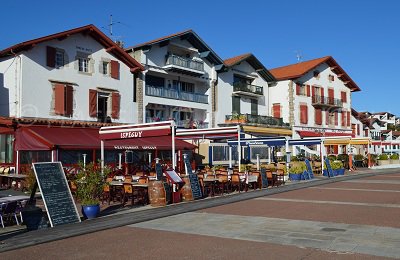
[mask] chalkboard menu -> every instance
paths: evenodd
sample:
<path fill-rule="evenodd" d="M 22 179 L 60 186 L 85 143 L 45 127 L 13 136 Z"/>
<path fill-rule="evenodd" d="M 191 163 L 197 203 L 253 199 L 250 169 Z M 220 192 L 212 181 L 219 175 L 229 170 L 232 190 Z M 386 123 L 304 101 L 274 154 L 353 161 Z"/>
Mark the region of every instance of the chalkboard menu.
<path fill-rule="evenodd" d="M 328 177 L 332 177 L 334 176 L 333 171 L 330 164 L 329 158 L 325 158 L 325 162 L 327 170 Z"/>
<path fill-rule="evenodd" d="M 193 173 L 193 172 L 191 164 L 189 160 L 190 159 L 186 157 L 185 159 L 184 157 L 184 162 L 186 170 L 187 175 L 188 174 L 190 182 L 193 198 L 196 199 L 202 198 L 202 193 L 197 175 Z"/>
<path fill-rule="evenodd" d="M 163 175 L 162 166 L 160 163 L 157 163 L 155 167 L 156 172 L 157 180 L 161 180 L 163 179 Z"/>
<path fill-rule="evenodd" d="M 58 225 L 70 223 L 80 222 L 80 218 L 66 179 L 62 166 L 60 162 L 48 162 L 44 163 L 33 163 L 34 170 L 36 177 L 47 212 L 51 226 L 53 227 Z"/>
<path fill-rule="evenodd" d="M 171 169 L 172 170 L 168 170 L 167 169 L 166 174 L 169 180 L 173 183 L 182 183 L 183 181 L 181 177 L 173 170 Z"/>
<path fill-rule="evenodd" d="M 268 181 L 267 177 L 266 170 L 265 168 L 261 168 L 261 176 L 262 184 L 262 188 L 268 188 Z"/>
<path fill-rule="evenodd" d="M 190 174 L 189 177 L 191 187 L 193 198 L 194 199 L 198 199 L 202 198 L 202 190 L 201 190 L 198 178 L 198 176 L 194 174 Z"/>

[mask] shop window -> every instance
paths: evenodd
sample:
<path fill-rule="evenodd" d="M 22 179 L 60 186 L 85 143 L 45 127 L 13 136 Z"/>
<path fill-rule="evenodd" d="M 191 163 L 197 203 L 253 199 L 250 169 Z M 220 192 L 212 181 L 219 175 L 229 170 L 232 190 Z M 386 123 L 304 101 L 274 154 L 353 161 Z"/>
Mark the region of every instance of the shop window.
<path fill-rule="evenodd" d="M 12 163 L 13 161 L 13 147 L 14 137 L 13 135 L 5 134 L 0 134 L 0 163 Z"/>

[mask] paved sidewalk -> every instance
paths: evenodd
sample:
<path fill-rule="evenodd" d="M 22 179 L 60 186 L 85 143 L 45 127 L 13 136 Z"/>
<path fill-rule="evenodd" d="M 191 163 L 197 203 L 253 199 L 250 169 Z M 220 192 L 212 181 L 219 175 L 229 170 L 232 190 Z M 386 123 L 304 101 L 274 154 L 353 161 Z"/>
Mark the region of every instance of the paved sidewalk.
<path fill-rule="evenodd" d="M 277 188 L 252 191 L 200 200 L 196 201 L 169 205 L 165 207 L 155 208 L 148 206 L 141 208 L 135 208 L 121 211 L 111 215 L 80 223 L 64 225 L 53 228 L 3 236 L 0 235 L 0 252 L 11 250 L 62 239 L 108 229 L 129 225 L 156 219 L 208 208 L 270 195 L 295 190 L 348 180 L 352 180 L 375 175 L 398 172 L 397 168 L 392 170 L 385 170 L 377 171 L 368 170 L 359 174 L 352 173 L 348 175 L 328 179 L 328 178 L 296 183 L 294 182 L 289 185 L 282 186 Z"/>

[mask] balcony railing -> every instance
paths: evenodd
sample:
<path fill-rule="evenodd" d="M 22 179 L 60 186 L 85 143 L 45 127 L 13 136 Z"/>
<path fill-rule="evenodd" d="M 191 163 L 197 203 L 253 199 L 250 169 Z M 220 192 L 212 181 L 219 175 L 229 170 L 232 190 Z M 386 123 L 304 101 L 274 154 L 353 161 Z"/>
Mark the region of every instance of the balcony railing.
<path fill-rule="evenodd" d="M 257 124 L 270 126 L 274 126 L 286 128 L 290 128 L 290 124 L 286 123 L 284 123 L 282 118 L 276 118 L 269 116 L 254 115 L 248 114 L 234 114 L 230 115 L 226 115 L 225 118 L 225 123 L 228 124 Z"/>
<path fill-rule="evenodd" d="M 313 96 L 312 99 L 312 104 L 315 105 L 321 106 L 338 107 L 342 107 L 343 105 L 343 104 L 342 100 L 334 98 L 318 96 Z"/>
<path fill-rule="evenodd" d="M 175 89 L 170 89 L 163 87 L 157 87 L 146 85 L 146 95 L 167 98 L 171 99 L 182 100 L 199 103 L 208 104 L 208 95 L 201 94 L 188 92 L 180 91 L 179 91 Z"/>
<path fill-rule="evenodd" d="M 194 59 L 185 58 L 172 54 L 170 54 L 167 56 L 166 65 L 173 65 L 185 68 L 202 72 L 204 72 L 204 62 L 200 61 L 192 60 Z"/>
<path fill-rule="evenodd" d="M 235 82 L 233 85 L 233 91 L 236 92 L 244 92 L 252 94 L 261 95 L 263 95 L 263 87 L 261 86 L 252 85 L 241 82 Z"/>
<path fill-rule="evenodd" d="M 196 129 L 204 129 L 208 128 L 209 123 L 198 120 L 174 120 L 177 127 L 181 128 Z M 155 117 L 146 117 L 146 123 L 158 122 L 163 121 L 168 121 L 172 119 L 170 119 Z"/>

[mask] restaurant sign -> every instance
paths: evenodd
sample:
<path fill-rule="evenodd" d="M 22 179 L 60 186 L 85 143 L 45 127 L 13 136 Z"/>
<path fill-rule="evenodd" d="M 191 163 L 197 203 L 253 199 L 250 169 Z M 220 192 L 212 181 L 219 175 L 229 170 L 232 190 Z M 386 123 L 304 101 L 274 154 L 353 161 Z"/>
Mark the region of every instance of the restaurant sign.
<path fill-rule="evenodd" d="M 119 150 L 156 150 L 157 148 L 157 146 L 134 146 L 114 145 L 114 149 Z"/>
<path fill-rule="evenodd" d="M 112 130 L 108 131 L 100 131 L 100 139 L 104 140 L 119 139 L 137 139 L 147 137 L 153 137 L 169 135 L 171 134 L 171 130 L 172 129 L 169 128 L 165 129 L 150 129 L 143 131 L 135 131 L 131 129 Z"/>

